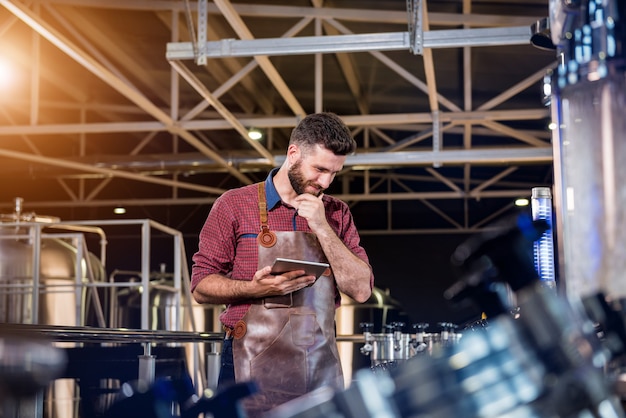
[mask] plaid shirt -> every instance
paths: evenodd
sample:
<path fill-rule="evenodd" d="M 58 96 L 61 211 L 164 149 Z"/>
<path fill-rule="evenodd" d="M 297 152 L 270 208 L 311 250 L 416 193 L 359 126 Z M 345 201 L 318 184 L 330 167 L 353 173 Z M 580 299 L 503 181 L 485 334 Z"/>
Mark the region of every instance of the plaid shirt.
<path fill-rule="evenodd" d="M 192 291 L 208 274 L 220 274 L 235 280 L 251 280 L 258 269 L 258 250 L 257 237 L 260 227 L 257 185 L 253 184 L 227 191 L 215 201 L 199 235 L 199 250 L 192 256 L 193 261 L 191 283 Z M 268 224 L 271 231 L 298 231 L 311 232 L 306 219 L 296 215 L 295 208 L 283 203 L 274 186 L 272 179 L 278 169 L 273 169 L 265 180 L 265 186 L 268 209 Z M 360 246 L 360 238 L 347 205 L 343 202 L 325 194 L 323 200 L 327 218 L 331 227 L 347 247 L 356 255 L 369 264 L 365 250 Z M 249 302 L 240 304 L 230 304 L 220 316 L 221 323 L 231 327 L 244 316 L 250 306 Z M 337 291 L 336 301 L 338 306 L 341 297 Z M 373 286 L 373 274 L 370 278 L 370 286 Z"/>

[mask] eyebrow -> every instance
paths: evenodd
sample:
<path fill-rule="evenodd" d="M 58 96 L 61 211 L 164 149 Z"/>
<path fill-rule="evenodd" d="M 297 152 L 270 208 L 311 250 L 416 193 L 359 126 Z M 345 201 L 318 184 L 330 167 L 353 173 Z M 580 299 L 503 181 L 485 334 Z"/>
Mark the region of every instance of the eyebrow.
<path fill-rule="evenodd" d="M 312 165 L 315 169 L 326 172 L 331 172 L 329 173 L 335 174 L 339 173 L 343 168 L 343 167 L 340 169 L 336 171 L 333 171 L 322 166 L 316 165 Z"/>

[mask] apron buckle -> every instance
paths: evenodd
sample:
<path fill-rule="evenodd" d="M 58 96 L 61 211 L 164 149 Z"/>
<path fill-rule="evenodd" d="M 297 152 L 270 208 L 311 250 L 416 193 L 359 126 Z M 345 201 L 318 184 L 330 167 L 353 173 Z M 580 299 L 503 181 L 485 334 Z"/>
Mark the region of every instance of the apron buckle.
<path fill-rule="evenodd" d="M 246 334 L 247 330 L 247 326 L 245 321 L 241 320 L 240 320 L 235 323 L 232 334 L 235 339 L 241 339 Z"/>

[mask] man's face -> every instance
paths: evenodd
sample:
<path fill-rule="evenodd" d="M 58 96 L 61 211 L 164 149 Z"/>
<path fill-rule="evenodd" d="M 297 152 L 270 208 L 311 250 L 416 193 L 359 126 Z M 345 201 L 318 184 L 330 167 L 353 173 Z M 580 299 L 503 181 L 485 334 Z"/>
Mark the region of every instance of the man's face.
<path fill-rule="evenodd" d="M 316 189 L 316 185 L 312 182 L 306 180 L 302 171 L 302 167 L 303 159 L 301 158 L 289 168 L 288 173 L 288 177 L 291 185 L 295 192 L 299 195 L 305 193 L 308 185 L 312 189 Z M 321 192 L 321 191 L 317 192 L 309 192 L 317 197 Z"/>
<path fill-rule="evenodd" d="M 330 186 L 336 175 L 343 167 L 346 157 L 334 155 L 332 152 L 320 146 L 316 146 L 304 155 L 299 149 L 296 161 L 289 167 L 288 176 L 291 186 L 297 194 L 309 193 L 315 196 L 319 196 Z"/>

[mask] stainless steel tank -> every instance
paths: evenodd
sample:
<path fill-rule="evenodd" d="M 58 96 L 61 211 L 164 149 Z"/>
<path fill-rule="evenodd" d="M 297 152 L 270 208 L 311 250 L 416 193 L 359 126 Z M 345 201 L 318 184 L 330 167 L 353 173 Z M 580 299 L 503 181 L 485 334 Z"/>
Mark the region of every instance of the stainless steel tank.
<path fill-rule="evenodd" d="M 0 214 L 0 323 L 31 324 L 68 326 L 97 325 L 105 326 L 97 288 L 83 286 L 89 282 L 99 282 L 105 277 L 104 267 L 99 258 L 87 250 L 83 235 L 58 224 L 59 219 L 22 212 L 22 198 L 16 198 L 14 214 Z M 51 383 L 46 394 L 46 417 L 55 418 L 74 416 L 76 408 L 76 394 L 73 380 L 61 379 Z M 32 411 L 44 411 L 44 396 L 20 398 L 17 408 L 21 411 L 19 417 L 26 416 Z"/>
<path fill-rule="evenodd" d="M 180 298 L 174 284 L 174 275 L 165 271 L 165 265 L 162 263 L 160 271 L 150 273 L 148 288 L 148 316 L 149 330 L 166 330 L 171 331 L 178 330 L 208 332 L 220 332 L 221 328 L 218 316 L 224 307 L 220 305 L 198 304 L 185 298 Z M 113 271 L 110 276 L 110 282 L 125 280 L 137 283 L 137 286 L 128 286 L 118 290 L 113 298 L 115 305 L 112 309 L 114 316 L 111 322 L 113 327 L 141 329 L 141 323 L 143 287 L 138 285 L 141 281 L 141 272 L 125 271 Z"/>
<path fill-rule="evenodd" d="M 177 307 L 180 303 L 177 299 L 170 280 L 159 278 L 151 278 L 148 289 L 149 297 L 148 311 L 149 313 L 149 330 L 181 330 Z M 135 329 L 141 329 L 142 295 L 144 291 L 143 287 L 140 286 L 136 287 L 128 287 L 118 290 L 116 297 L 116 309 L 115 318 L 112 323 L 113 327 L 117 327 Z"/>
<path fill-rule="evenodd" d="M 219 315 L 224 309 L 224 305 L 199 304 L 190 297 L 178 299 L 174 282 L 174 274 L 167 272 L 163 263 L 159 272 L 150 272 L 147 290 L 148 294 L 147 321 L 150 330 L 206 332 L 222 332 Z M 128 286 L 115 290 L 111 299 L 114 305 L 110 308 L 114 315 L 111 320 L 113 327 L 136 329 L 142 328 L 143 298 L 144 290 L 143 286 L 138 286 L 141 282 L 141 272 L 135 271 L 113 271 L 110 276 L 110 282 L 126 281 L 130 283 L 135 282 L 137 286 Z M 198 343 L 196 344 L 186 344 L 186 355 L 190 375 L 203 379 L 199 370 L 206 370 L 206 388 L 216 389 L 220 365 L 220 345 L 215 343 Z"/>
<path fill-rule="evenodd" d="M 27 323 L 49 325 L 86 325 L 89 310 L 93 308 L 87 289 L 81 285 L 88 281 L 87 274 L 94 274 L 89 280 L 98 281 L 105 277 L 104 268 L 96 256 L 86 251 L 79 250 L 65 234 L 65 238 L 42 232 L 46 226 L 54 224 L 58 219 L 21 213 L 21 199 L 14 214 L 4 215 L 0 218 L 0 323 Z M 79 262 L 77 258 L 79 253 L 83 253 Z"/>

